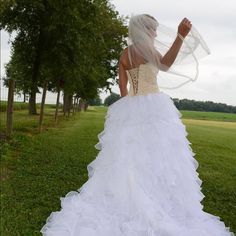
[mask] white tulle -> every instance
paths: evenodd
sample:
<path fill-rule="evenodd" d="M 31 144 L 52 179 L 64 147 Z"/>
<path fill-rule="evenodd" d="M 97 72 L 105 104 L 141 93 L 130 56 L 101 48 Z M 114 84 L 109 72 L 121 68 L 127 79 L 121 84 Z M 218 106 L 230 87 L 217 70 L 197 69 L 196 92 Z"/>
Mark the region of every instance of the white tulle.
<path fill-rule="evenodd" d="M 71 191 L 65 197 L 61 197 L 61 211 L 52 212 L 40 232 L 47 236 L 225 236 L 234 235 L 219 218 L 203 211 L 201 201 L 204 196 L 201 191 L 201 181 L 196 170 L 198 166 L 188 140 L 185 127 L 181 120 L 181 115 L 168 95 L 162 92 L 138 96 L 126 96 L 111 105 L 108 110 L 103 131 L 98 136 L 99 142 L 94 146 L 100 150 L 96 158 L 87 166 L 89 179 L 78 191 Z"/>

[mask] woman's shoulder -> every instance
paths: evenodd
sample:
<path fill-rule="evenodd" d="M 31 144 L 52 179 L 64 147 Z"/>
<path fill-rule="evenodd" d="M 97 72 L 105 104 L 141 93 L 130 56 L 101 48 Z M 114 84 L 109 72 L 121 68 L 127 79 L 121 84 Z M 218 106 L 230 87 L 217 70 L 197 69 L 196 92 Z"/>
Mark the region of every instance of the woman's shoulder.
<path fill-rule="evenodd" d="M 123 59 L 126 59 L 128 56 L 128 47 L 124 48 L 121 54 L 121 58 Z"/>
<path fill-rule="evenodd" d="M 129 65 L 128 54 L 128 47 L 124 48 L 121 54 L 119 62 L 125 67 L 127 67 L 128 63 Z"/>

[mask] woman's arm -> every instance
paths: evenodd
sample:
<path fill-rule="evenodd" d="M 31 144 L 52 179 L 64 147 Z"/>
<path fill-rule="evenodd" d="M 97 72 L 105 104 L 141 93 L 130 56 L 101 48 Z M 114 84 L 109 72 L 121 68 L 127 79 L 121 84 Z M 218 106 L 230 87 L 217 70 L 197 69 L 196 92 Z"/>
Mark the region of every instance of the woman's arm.
<path fill-rule="evenodd" d="M 121 97 L 126 96 L 128 93 L 127 87 L 128 79 L 126 71 L 124 67 L 123 61 L 125 52 L 124 52 L 121 57 L 119 61 L 119 69 L 118 67 L 119 73 L 118 72 L 119 76 L 119 85 L 120 93 Z"/>
<path fill-rule="evenodd" d="M 167 71 L 171 66 L 174 62 L 182 45 L 183 41 L 182 40 L 178 35 L 171 47 L 165 55 L 161 58 L 161 62 L 163 66 L 163 68 L 160 68 L 164 71 Z M 184 18 L 181 22 L 178 27 L 178 32 L 184 39 L 190 31 L 192 26 L 190 21 L 186 18 Z"/>

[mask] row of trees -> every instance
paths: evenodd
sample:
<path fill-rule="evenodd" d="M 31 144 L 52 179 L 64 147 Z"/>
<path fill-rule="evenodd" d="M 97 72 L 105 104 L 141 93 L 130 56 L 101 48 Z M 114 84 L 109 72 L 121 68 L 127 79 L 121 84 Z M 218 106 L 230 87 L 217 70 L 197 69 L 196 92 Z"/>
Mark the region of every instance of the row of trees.
<path fill-rule="evenodd" d="M 65 114 L 70 110 L 74 100 L 82 99 L 84 101 L 97 98 L 99 89 L 110 90 L 110 85 L 114 83 L 117 73 L 117 62 L 121 52 L 125 45 L 125 38 L 127 35 L 126 18 L 120 16 L 113 6 L 106 0 L 72 0 L 68 1 L 54 0 L 10 0 L 6 1 L 0 1 L 0 28 L 16 35 L 12 41 L 11 59 L 6 66 L 6 71 L 5 86 L 9 87 L 8 106 L 8 125 L 13 126 L 10 124 L 13 102 L 13 93 L 18 93 L 29 94 L 29 115 L 37 114 L 36 103 L 36 94 L 39 93 L 39 88 L 43 88 L 39 126 L 42 126 L 44 106 L 47 91 L 51 91 L 57 93 L 57 108 L 59 104 L 60 93 L 63 92 L 64 98 L 63 109 Z M 108 82 L 107 79 L 113 79 L 113 82 Z"/>
<path fill-rule="evenodd" d="M 221 112 L 232 113 L 236 113 L 236 106 L 233 106 L 222 103 L 217 103 L 210 101 L 199 101 L 184 99 L 180 99 L 174 98 L 173 100 L 176 106 L 179 110 L 185 110 L 204 111 Z"/>

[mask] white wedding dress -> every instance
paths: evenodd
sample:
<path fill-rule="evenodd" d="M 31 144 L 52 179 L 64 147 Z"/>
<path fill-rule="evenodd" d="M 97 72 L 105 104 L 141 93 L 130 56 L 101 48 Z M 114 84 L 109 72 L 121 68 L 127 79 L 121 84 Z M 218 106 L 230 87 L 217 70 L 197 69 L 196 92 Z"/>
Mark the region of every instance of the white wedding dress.
<path fill-rule="evenodd" d="M 104 129 L 98 136 L 99 140 L 95 147 L 100 150 L 96 158 L 87 166 L 89 179 L 78 191 L 71 191 L 65 197 L 61 197 L 61 211 L 52 212 L 45 224 L 40 231 L 44 236 L 225 236 L 234 235 L 217 216 L 204 212 L 201 202 L 204 196 L 201 191 L 201 182 L 196 171 L 198 164 L 194 158 L 194 154 L 186 137 L 187 133 L 185 127 L 180 119 L 181 115 L 168 95 L 160 91 L 157 84 L 156 77 L 159 70 L 148 63 L 127 71 L 130 85 L 129 93 L 108 107 Z"/>

